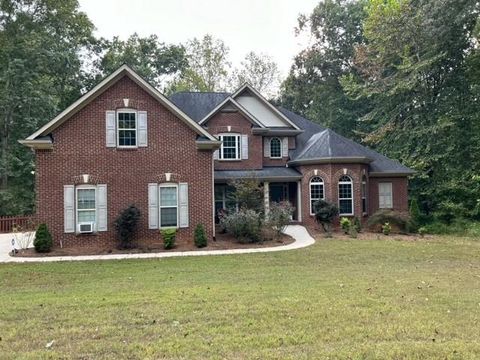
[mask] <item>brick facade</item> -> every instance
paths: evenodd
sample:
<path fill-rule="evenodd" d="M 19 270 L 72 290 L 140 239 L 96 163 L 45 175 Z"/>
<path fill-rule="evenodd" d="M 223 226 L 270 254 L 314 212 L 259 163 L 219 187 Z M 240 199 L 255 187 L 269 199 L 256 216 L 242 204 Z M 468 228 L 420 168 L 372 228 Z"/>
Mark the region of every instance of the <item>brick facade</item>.
<path fill-rule="evenodd" d="M 194 227 L 199 223 L 204 224 L 209 237 L 213 237 L 212 208 L 213 200 L 212 151 L 198 151 L 195 142 L 197 134 L 126 76 L 124 77 L 52 133 L 55 143 L 53 150 L 36 150 L 36 167 L 37 213 L 40 221 L 47 223 L 54 239 L 55 245 L 62 243 L 66 246 L 77 244 L 89 246 L 110 245 L 116 243 L 113 223 L 119 212 L 134 203 L 141 211 L 138 238 L 142 244 L 162 243 L 159 230 L 148 230 L 148 183 L 161 182 L 166 173 L 173 173 L 172 181 L 189 183 L 189 228 L 179 229 L 177 236 L 177 242 L 192 241 Z M 90 235 L 65 234 L 63 220 L 63 186 L 75 183 L 81 174 L 91 174 L 91 181 L 100 184 L 107 184 L 108 218 L 108 231 Z M 105 111 L 122 107 L 124 98 L 131 99 L 129 107 L 147 111 L 148 121 L 148 146 L 131 149 L 107 148 L 105 137 Z"/>
<path fill-rule="evenodd" d="M 253 124 L 240 112 L 218 112 L 206 124 L 207 131 L 213 135 L 230 132 L 248 136 L 249 156 L 247 160 L 230 161 L 212 160 L 212 150 L 198 150 L 196 142 L 197 134 L 169 110 L 128 77 L 125 76 L 52 132 L 54 143 L 53 150 L 36 150 L 36 172 L 37 214 L 39 221 L 47 223 L 54 239 L 55 245 L 110 246 L 116 244 L 114 222 L 120 211 L 133 204 L 139 208 L 142 215 L 138 232 L 139 245 L 161 244 L 162 240 L 158 230 L 148 230 L 148 183 L 167 183 L 166 173 L 172 173 L 170 182 L 186 182 L 189 186 L 189 227 L 178 229 L 177 242 L 193 242 L 193 229 L 198 224 L 204 224 L 209 238 L 214 236 L 213 220 L 213 170 L 258 170 L 269 166 L 286 167 L 289 158 L 273 159 L 264 156 L 264 136 L 252 134 Z M 297 182 L 291 182 L 288 187 L 293 205 L 298 208 L 296 197 L 300 195 L 302 223 L 309 226 L 316 226 L 314 218 L 310 213 L 310 180 L 315 176 L 320 176 L 324 182 L 325 199 L 338 205 L 338 180 L 345 174 L 353 179 L 353 200 L 354 216 L 365 222 L 368 216 L 378 210 L 378 183 L 391 181 L 393 194 L 393 209 L 399 211 L 408 211 L 408 177 L 369 177 L 367 164 L 350 163 L 346 164 L 330 164 L 302 165 L 295 168 L 303 175 L 301 182 L 301 194 L 297 194 Z M 108 230 L 91 235 L 64 234 L 64 185 L 76 185 L 83 182 L 82 174 L 89 174 L 89 184 L 107 184 Z M 129 99 L 128 107 L 148 113 L 148 146 L 131 149 L 124 149 L 106 146 L 105 111 L 124 108 L 124 99 Z M 361 192 L 363 175 L 367 181 L 367 198 L 368 214 L 363 214 Z M 295 149 L 296 144 L 295 137 L 289 137 L 289 150 Z"/>

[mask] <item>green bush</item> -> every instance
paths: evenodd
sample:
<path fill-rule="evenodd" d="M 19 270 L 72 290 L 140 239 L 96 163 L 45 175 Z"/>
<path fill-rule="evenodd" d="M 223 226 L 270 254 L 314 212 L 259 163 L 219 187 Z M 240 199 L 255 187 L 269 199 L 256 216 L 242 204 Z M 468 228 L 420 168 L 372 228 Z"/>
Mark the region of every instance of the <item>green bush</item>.
<path fill-rule="evenodd" d="M 198 224 L 195 229 L 194 232 L 194 242 L 196 247 L 201 248 L 206 247 L 207 245 L 207 236 L 203 224 Z"/>
<path fill-rule="evenodd" d="M 423 237 L 425 235 L 429 232 L 428 231 L 426 227 L 420 227 L 418 230 L 418 234 Z"/>
<path fill-rule="evenodd" d="M 351 220 L 345 217 L 341 217 L 343 218 L 340 218 L 340 223 L 341 229 L 345 232 L 343 233 L 348 234 L 352 225 Z"/>
<path fill-rule="evenodd" d="M 395 211 L 391 210 L 379 210 L 370 217 L 367 222 L 367 226 L 370 228 L 381 228 L 382 225 L 388 222 L 390 226 L 395 225 L 400 232 L 406 232 L 407 223 L 410 219 L 408 214 Z"/>
<path fill-rule="evenodd" d="M 160 232 L 163 239 L 164 245 L 164 249 L 168 250 L 173 248 L 175 247 L 176 233 L 177 229 L 175 228 L 168 228 L 164 229 L 161 229 Z"/>
<path fill-rule="evenodd" d="M 387 222 L 386 223 L 382 225 L 382 232 L 384 235 L 388 235 L 390 234 L 392 229 L 390 224 L 391 223 Z"/>
<path fill-rule="evenodd" d="M 128 249 L 134 247 L 133 241 L 140 217 L 140 211 L 135 205 L 131 205 L 122 211 L 117 218 L 114 223 L 119 241 L 120 242 L 119 247 L 123 249 Z"/>
<path fill-rule="evenodd" d="M 222 218 L 221 222 L 226 231 L 234 236 L 240 243 L 253 243 L 262 241 L 261 233 L 263 222 L 263 216 L 255 211 L 254 210 L 242 208 L 237 212 L 229 214 Z"/>
<path fill-rule="evenodd" d="M 52 237 L 50 233 L 46 224 L 40 224 L 37 229 L 36 232 L 34 242 L 34 247 L 37 252 L 42 253 L 50 252 L 51 249 L 53 245 L 53 242 Z"/>
<path fill-rule="evenodd" d="M 362 229 L 362 226 L 360 220 L 357 218 L 359 217 L 355 217 L 353 221 L 353 226 L 357 233 L 360 233 Z"/>
<path fill-rule="evenodd" d="M 319 200 L 314 203 L 315 220 L 323 227 L 323 230 L 327 233 L 327 237 L 331 235 L 331 226 L 334 219 L 339 213 L 338 208 L 333 204 L 331 204 L 323 200 Z"/>
<path fill-rule="evenodd" d="M 288 201 L 278 203 L 276 202 L 271 203 L 268 215 L 268 220 L 266 225 L 270 227 L 274 230 L 276 236 L 274 237 L 278 238 L 285 228 L 290 222 L 294 209 Z"/>

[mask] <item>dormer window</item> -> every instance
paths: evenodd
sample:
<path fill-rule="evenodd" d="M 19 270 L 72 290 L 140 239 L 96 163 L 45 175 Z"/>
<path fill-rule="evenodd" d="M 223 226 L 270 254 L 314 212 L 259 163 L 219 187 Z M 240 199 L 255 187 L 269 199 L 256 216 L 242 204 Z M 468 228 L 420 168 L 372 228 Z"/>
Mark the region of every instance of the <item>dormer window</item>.
<path fill-rule="evenodd" d="M 240 135 L 236 134 L 223 134 L 218 136 L 222 143 L 219 154 L 219 160 L 241 160 L 240 153 Z"/>
<path fill-rule="evenodd" d="M 276 137 L 275 137 L 270 140 L 270 158 L 279 159 L 277 158 L 282 158 L 282 143 L 280 139 Z"/>
<path fill-rule="evenodd" d="M 135 111 L 129 110 L 121 110 L 117 112 L 117 142 L 119 147 L 137 147 L 137 115 Z"/>

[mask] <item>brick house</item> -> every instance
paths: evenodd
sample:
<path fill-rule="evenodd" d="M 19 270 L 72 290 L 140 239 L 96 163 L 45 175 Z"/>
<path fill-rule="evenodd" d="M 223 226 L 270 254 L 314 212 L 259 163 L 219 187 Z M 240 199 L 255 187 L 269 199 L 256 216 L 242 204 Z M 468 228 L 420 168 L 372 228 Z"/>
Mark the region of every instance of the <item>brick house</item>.
<path fill-rule="evenodd" d="M 119 212 L 134 203 L 142 213 L 138 238 L 145 244 L 160 241 L 159 228 L 178 227 L 177 242 L 193 241 L 193 230 L 197 224 L 203 224 L 210 238 L 215 236 L 216 215 L 220 209 L 231 207 L 229 180 L 254 177 L 263 183 L 265 207 L 274 201 L 290 201 L 295 208 L 293 220 L 309 225 L 314 223 L 311 204 L 320 198 L 338 204 L 342 215 L 364 219 L 382 207 L 407 211 L 407 179 L 413 172 L 404 166 L 285 109 L 273 106 L 247 83 L 233 94 L 181 92 L 167 98 L 124 64 L 90 91 L 21 143 L 34 149 L 36 165 L 36 205 L 38 221 L 47 223 L 57 246 L 83 245 L 88 246 L 110 245 L 115 242 L 114 221 Z"/>

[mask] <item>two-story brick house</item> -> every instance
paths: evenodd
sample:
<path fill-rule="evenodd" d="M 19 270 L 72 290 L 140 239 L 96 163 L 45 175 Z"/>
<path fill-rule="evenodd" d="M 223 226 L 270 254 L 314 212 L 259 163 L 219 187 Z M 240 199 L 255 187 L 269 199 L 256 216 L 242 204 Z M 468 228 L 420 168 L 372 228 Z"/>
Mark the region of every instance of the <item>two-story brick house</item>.
<path fill-rule="evenodd" d="M 311 203 L 319 199 L 325 199 L 338 204 L 342 216 L 356 216 L 363 220 L 381 207 L 407 211 L 407 178 L 413 172 L 404 166 L 285 109 L 273 106 L 247 84 L 234 93 L 177 93 L 168 99 L 127 66 L 122 66 L 39 130 L 20 142 L 34 149 L 36 162 L 36 205 L 38 221 L 47 223 L 57 245 L 66 246 L 77 244 L 93 246 L 113 243 L 116 239 L 113 223 L 119 212 L 134 203 L 142 213 L 139 229 L 139 240 L 144 243 L 159 242 L 159 228 L 178 227 L 178 241 L 193 241 L 193 229 L 198 223 L 204 225 L 210 238 L 215 236 L 215 219 L 219 209 L 231 207 L 228 182 L 235 179 L 254 177 L 263 183 L 266 209 L 271 201 L 290 201 L 295 208 L 294 220 L 308 225 L 314 223 Z"/>

